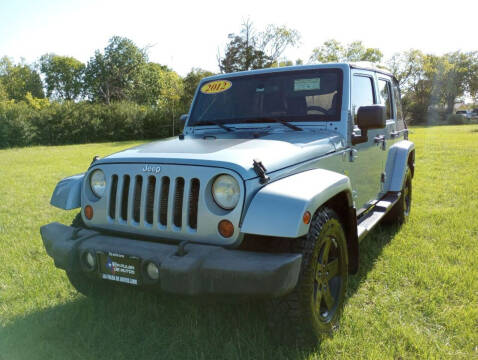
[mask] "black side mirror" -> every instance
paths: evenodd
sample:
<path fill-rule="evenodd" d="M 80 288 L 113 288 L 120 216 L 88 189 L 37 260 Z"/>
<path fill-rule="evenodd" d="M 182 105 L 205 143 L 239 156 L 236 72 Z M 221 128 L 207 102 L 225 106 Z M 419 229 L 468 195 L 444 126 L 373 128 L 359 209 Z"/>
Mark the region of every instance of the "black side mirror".
<path fill-rule="evenodd" d="M 386 107 L 383 105 L 372 105 L 368 106 L 363 106 L 359 107 L 357 114 L 357 125 L 361 131 L 361 136 L 352 135 L 352 145 L 353 145 L 369 141 L 368 140 L 367 131 L 370 129 L 378 129 L 385 128 L 386 124 Z"/>
<path fill-rule="evenodd" d="M 188 114 L 182 114 L 179 118 L 180 123 L 183 127 L 184 126 L 188 118 Z"/>
<path fill-rule="evenodd" d="M 372 105 L 370 106 L 363 106 L 359 107 L 357 115 L 357 124 L 360 129 L 378 129 L 386 127 L 386 109 L 384 105 Z"/>

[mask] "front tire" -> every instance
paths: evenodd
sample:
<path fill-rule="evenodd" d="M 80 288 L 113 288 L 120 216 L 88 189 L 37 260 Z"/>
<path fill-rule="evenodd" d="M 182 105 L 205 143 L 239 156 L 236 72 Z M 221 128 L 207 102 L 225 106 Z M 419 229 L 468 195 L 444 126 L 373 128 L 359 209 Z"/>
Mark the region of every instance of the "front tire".
<path fill-rule="evenodd" d="M 308 235 L 304 238 L 298 240 L 298 250 L 303 254 L 301 270 L 296 288 L 288 295 L 282 298 L 272 300 L 270 318 L 273 332 L 278 332 L 281 340 L 290 340 L 291 336 L 295 336 L 298 342 L 308 344 L 317 342 L 322 333 L 330 333 L 337 325 L 344 304 L 348 279 L 348 258 L 346 236 L 338 215 L 331 209 L 324 207 L 317 211 L 312 220 Z"/>
<path fill-rule="evenodd" d="M 108 294 L 112 289 L 113 285 L 103 280 L 88 277 L 82 272 L 66 271 L 67 276 L 71 284 L 75 289 L 77 291 L 87 297 L 95 298 L 96 297 L 102 297 Z"/>

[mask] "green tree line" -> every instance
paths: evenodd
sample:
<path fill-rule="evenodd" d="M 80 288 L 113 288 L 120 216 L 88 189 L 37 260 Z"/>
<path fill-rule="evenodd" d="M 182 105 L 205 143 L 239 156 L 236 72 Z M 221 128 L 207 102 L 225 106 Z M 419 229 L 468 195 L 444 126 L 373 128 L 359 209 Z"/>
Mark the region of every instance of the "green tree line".
<path fill-rule="evenodd" d="M 203 77 L 213 75 L 210 71 L 194 67 L 184 78 L 165 65 L 149 61 L 147 50 L 140 48 L 130 39 L 114 35 L 103 50 L 97 50 L 86 64 L 74 58 L 51 53 L 43 55 L 35 64 L 15 63 L 8 57 L 0 58 L 0 147 L 24 146 L 38 144 L 58 144 L 136 139 L 158 138 L 177 134 L 180 130 L 176 121 L 179 115 L 187 112 L 199 82 Z M 402 93 L 405 116 L 409 122 L 416 123 L 447 121 L 456 103 L 466 98 L 476 98 L 478 91 L 478 52 L 452 52 L 439 56 L 412 49 L 394 55 L 384 63 L 398 79 Z M 230 34 L 223 54 L 219 53 L 217 58 L 219 71 L 223 73 L 271 67 L 294 65 L 292 61 L 282 57 L 286 49 L 300 45 L 300 33 L 285 26 L 269 25 L 262 31 L 257 30 L 251 20 L 245 20 L 237 34 Z M 378 64 L 384 62 L 383 53 L 378 48 L 368 48 L 360 40 L 345 45 L 332 38 L 314 49 L 308 59 L 308 63 L 343 62 L 367 61 Z M 304 64 L 304 60 L 296 59 L 295 66 Z"/>

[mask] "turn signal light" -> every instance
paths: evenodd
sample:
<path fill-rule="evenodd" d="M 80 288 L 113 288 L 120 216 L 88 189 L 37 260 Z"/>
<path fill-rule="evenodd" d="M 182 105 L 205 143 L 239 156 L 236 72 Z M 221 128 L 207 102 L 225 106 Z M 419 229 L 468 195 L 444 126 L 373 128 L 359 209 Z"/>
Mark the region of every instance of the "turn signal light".
<path fill-rule="evenodd" d="M 223 237 L 228 238 L 232 236 L 234 232 L 234 227 L 232 223 L 228 220 L 221 220 L 218 225 L 218 228 L 219 232 Z"/>
<path fill-rule="evenodd" d="M 303 220 L 304 224 L 309 224 L 311 219 L 311 213 L 308 211 L 306 211 L 303 216 Z"/>
<path fill-rule="evenodd" d="M 89 205 L 87 205 L 84 209 L 84 213 L 86 218 L 89 220 L 91 220 L 93 216 L 93 208 Z"/>

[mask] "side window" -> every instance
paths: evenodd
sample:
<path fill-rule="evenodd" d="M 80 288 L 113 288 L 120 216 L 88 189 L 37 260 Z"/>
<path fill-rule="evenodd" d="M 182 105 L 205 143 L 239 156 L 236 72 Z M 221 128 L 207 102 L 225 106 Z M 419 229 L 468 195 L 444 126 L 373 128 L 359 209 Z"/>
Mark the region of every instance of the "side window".
<path fill-rule="evenodd" d="M 378 92 L 381 104 L 386 106 L 386 117 L 387 119 L 391 119 L 393 118 L 391 98 L 390 83 L 389 81 L 383 79 L 379 79 L 378 82 L 378 88 L 379 86 Z"/>
<path fill-rule="evenodd" d="M 393 96 L 396 112 L 396 127 L 397 131 L 407 128 L 403 114 L 400 97 L 400 93 L 398 84 L 394 81 L 393 88 Z"/>
<path fill-rule="evenodd" d="M 359 75 L 354 75 L 352 85 L 352 94 L 351 98 L 352 102 L 352 112 L 353 110 L 355 121 L 356 119 L 357 111 L 360 106 L 364 106 L 373 105 L 375 102 L 373 87 L 373 82 L 371 77 Z"/>

